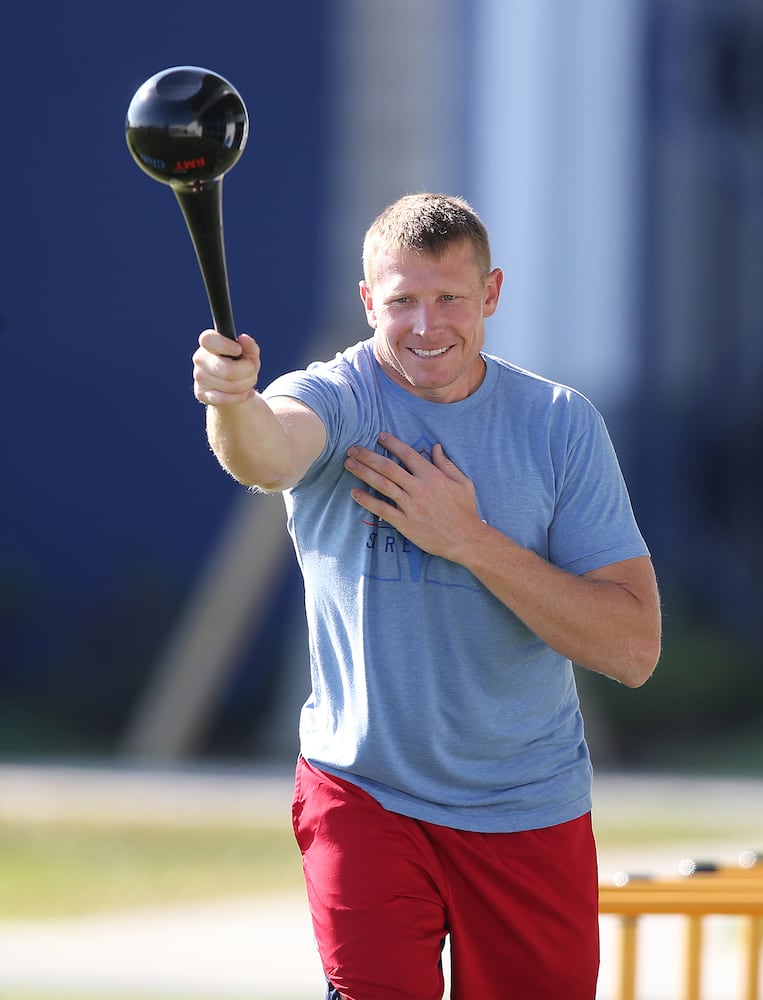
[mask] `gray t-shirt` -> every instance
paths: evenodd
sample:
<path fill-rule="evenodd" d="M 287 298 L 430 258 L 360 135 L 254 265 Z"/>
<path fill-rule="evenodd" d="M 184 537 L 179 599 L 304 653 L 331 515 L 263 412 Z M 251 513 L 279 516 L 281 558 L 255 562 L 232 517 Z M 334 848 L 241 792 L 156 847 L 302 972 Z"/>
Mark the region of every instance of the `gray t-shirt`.
<path fill-rule="evenodd" d="M 299 484 L 284 493 L 289 529 L 304 578 L 313 689 L 300 714 L 301 752 L 312 764 L 360 785 L 389 810 L 441 825 L 484 832 L 507 832 L 545 827 L 576 818 L 589 810 L 591 770 L 571 662 L 548 647 L 461 565 L 428 554 L 357 505 L 349 493 L 359 482 L 342 468 L 347 449 L 355 443 L 381 452 L 376 435 L 387 430 L 428 457 L 435 442 L 475 484 L 480 518 L 567 572 L 579 574 L 648 552 L 636 524 L 620 469 L 601 416 L 583 395 L 485 354 L 486 376 L 477 391 L 462 401 L 444 404 L 424 401 L 393 382 L 376 362 L 369 339 L 333 359 L 278 378 L 263 395 L 296 397 L 316 411 L 328 430 L 326 448 Z"/>

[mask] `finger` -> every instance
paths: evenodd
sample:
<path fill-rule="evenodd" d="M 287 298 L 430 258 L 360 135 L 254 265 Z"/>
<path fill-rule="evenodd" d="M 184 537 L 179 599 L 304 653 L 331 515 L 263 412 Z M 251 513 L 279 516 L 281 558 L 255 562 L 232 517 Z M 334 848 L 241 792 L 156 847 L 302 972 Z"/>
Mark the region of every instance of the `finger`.
<path fill-rule="evenodd" d="M 242 350 L 243 356 L 250 357 L 258 363 L 260 359 L 260 348 L 258 343 L 250 335 L 241 333 L 237 341 Z"/>
<path fill-rule="evenodd" d="M 238 360 L 211 355 L 205 350 L 200 348 L 194 356 L 193 374 L 194 394 L 199 401 L 212 405 L 219 405 L 243 401 L 254 394 L 259 369 L 250 359 Z"/>
<path fill-rule="evenodd" d="M 254 390 L 253 378 L 233 379 L 219 376 L 206 370 L 196 369 L 193 376 L 195 386 L 201 391 L 226 393 L 234 395 Z"/>
<path fill-rule="evenodd" d="M 240 356 L 243 352 L 243 348 L 238 340 L 232 340 L 212 329 L 207 329 L 202 332 L 198 339 L 200 347 L 212 354 L 219 356 L 236 357 Z"/>
<path fill-rule="evenodd" d="M 214 407 L 222 407 L 236 405 L 245 402 L 256 394 L 254 389 L 249 389 L 240 393 L 232 393 L 228 391 L 220 391 L 204 389 L 197 386 L 194 391 L 195 398 L 202 404 Z"/>
<path fill-rule="evenodd" d="M 399 509 L 392 504 L 385 501 L 381 498 L 359 489 L 354 489 L 349 492 L 353 500 L 370 513 L 375 515 L 387 523 L 395 526 L 394 520 L 399 513 Z"/>
<path fill-rule="evenodd" d="M 376 472 L 380 475 L 402 487 L 406 487 L 412 477 L 412 473 L 397 461 L 384 455 L 361 446 L 356 445 L 349 448 L 347 454 L 348 459 Z"/>
<path fill-rule="evenodd" d="M 400 460 L 414 474 L 422 472 L 431 467 L 431 462 L 418 451 L 390 433 L 382 431 L 377 438 L 380 445 Z"/>
<path fill-rule="evenodd" d="M 435 467 L 446 475 L 451 479 L 457 481 L 465 481 L 469 478 L 464 474 L 446 454 L 441 444 L 438 443 L 433 446 L 432 453 L 432 460 Z"/>
<path fill-rule="evenodd" d="M 344 464 L 345 469 L 370 487 L 382 493 L 392 500 L 400 500 L 405 494 L 403 487 L 391 476 L 410 476 L 400 466 L 390 460 L 364 449 L 351 448 Z"/>
<path fill-rule="evenodd" d="M 258 375 L 259 366 L 254 357 L 247 355 L 234 357 L 213 353 L 201 346 L 193 356 L 194 373 L 202 379 L 208 376 L 232 383 L 245 382 L 253 383 Z"/>
<path fill-rule="evenodd" d="M 194 364 L 193 374 L 194 394 L 198 401 L 211 405 L 222 405 L 244 401 L 255 394 L 256 374 L 254 367 L 247 364 L 248 377 L 235 377 L 242 366 L 233 360 L 215 359 L 220 364 L 214 363 L 211 367 L 203 361 Z"/>

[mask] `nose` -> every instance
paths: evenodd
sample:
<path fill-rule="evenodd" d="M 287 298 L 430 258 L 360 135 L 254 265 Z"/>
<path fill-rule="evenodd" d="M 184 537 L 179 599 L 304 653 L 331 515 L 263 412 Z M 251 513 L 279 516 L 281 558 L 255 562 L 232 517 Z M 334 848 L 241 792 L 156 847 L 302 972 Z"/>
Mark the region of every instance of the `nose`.
<path fill-rule="evenodd" d="M 433 305 L 425 301 L 419 301 L 413 318 L 412 331 L 415 335 L 424 336 L 433 331 L 435 326 L 435 311 Z"/>

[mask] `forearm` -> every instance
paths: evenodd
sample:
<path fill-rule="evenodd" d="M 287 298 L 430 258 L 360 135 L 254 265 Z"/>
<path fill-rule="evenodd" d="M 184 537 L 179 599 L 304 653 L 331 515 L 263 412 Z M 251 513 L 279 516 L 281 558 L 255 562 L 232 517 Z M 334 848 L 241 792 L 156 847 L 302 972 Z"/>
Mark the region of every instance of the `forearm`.
<path fill-rule="evenodd" d="M 350 447 L 344 467 L 374 492 L 354 488 L 351 495 L 363 508 L 388 522 L 422 550 L 463 565 L 545 643 L 572 661 L 635 687 L 650 677 L 660 653 L 660 609 L 652 564 L 647 556 L 617 562 L 577 577 L 565 572 L 479 519 L 474 484 L 446 457 L 440 444 L 433 445 L 431 461 L 392 435 L 383 432 L 378 440 L 399 462 L 362 447 Z"/>
<path fill-rule="evenodd" d="M 325 428 L 319 417 L 307 406 L 287 396 L 276 397 L 266 400 L 254 390 L 260 373 L 260 349 L 251 336 L 242 333 L 235 345 L 215 331 L 207 330 L 199 336 L 199 347 L 194 354 L 194 392 L 197 399 L 207 407 L 207 435 L 210 446 L 222 466 L 239 482 L 268 491 L 283 491 L 298 482 L 323 449 L 326 438 Z"/>
<path fill-rule="evenodd" d="M 640 686 L 651 674 L 659 656 L 660 640 L 659 604 L 650 563 L 646 557 L 607 567 L 598 573 L 576 576 L 563 571 L 489 526 L 475 527 L 474 539 L 456 558 L 540 638 L 558 652 L 584 667 L 607 675 L 631 687 Z M 636 574 L 639 586 L 631 588 L 629 581 Z"/>

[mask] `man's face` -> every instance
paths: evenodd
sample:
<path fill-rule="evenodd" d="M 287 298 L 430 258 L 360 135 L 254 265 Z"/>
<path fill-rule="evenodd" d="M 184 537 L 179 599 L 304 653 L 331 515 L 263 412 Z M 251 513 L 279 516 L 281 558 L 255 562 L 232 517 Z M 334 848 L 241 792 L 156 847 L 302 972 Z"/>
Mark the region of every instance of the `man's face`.
<path fill-rule="evenodd" d="M 503 274 L 497 267 L 482 282 L 471 244 L 463 242 L 452 245 L 439 259 L 423 252 L 384 251 L 373 260 L 373 287 L 363 280 L 359 285 L 369 325 L 374 329 L 374 349 L 377 360 L 393 381 L 420 397 L 435 402 L 453 402 L 466 398 L 481 384 L 486 369 L 480 354 L 485 338 L 484 320 L 496 311 Z"/>

